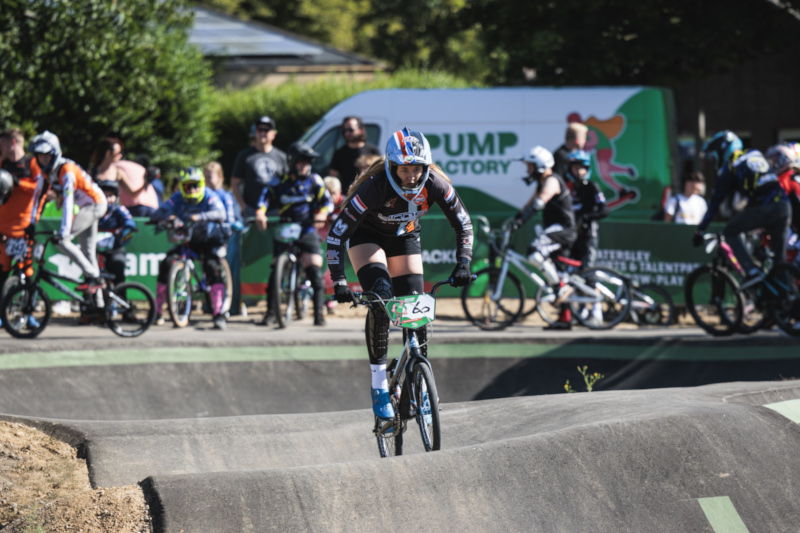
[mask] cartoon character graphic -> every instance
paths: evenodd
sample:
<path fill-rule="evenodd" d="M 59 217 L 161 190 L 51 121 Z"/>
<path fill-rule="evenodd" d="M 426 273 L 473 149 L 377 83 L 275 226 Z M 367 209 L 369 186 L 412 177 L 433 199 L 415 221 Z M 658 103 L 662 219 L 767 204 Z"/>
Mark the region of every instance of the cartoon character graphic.
<path fill-rule="evenodd" d="M 578 122 L 584 123 L 589 129 L 584 150 L 588 152 L 594 152 L 598 173 L 602 181 L 616 194 L 616 198 L 611 199 L 606 203 L 612 211 L 628 203 L 635 203 L 641 194 L 638 189 L 629 187 L 617 180 L 616 175 L 624 175 L 631 180 L 638 178 L 635 166 L 625 166 L 617 164 L 614 160 L 615 154 L 615 148 L 612 141 L 621 136 L 625 129 L 625 116 L 617 115 L 605 120 L 601 120 L 593 116 L 583 121 L 578 113 L 573 113 L 568 116 L 567 123 Z"/>

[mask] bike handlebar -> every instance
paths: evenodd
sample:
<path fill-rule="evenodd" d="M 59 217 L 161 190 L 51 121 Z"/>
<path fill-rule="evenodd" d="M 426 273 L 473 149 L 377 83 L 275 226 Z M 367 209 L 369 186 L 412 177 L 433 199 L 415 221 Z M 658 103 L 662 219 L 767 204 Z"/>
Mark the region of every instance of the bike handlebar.
<path fill-rule="evenodd" d="M 372 291 L 363 291 L 359 292 L 355 291 L 350 291 L 352 296 L 352 301 L 354 306 L 361 305 L 370 305 L 373 303 L 378 302 L 385 306 L 385 300 L 378 294 Z M 449 278 L 435 283 L 428 294 L 434 297 L 440 286 L 447 284 L 453 286 L 453 278 Z M 372 296 L 374 300 L 364 300 L 362 296 Z M 477 278 L 477 274 L 471 274 L 471 281 L 475 281 Z M 335 302 L 335 295 L 331 295 L 330 300 Z"/>

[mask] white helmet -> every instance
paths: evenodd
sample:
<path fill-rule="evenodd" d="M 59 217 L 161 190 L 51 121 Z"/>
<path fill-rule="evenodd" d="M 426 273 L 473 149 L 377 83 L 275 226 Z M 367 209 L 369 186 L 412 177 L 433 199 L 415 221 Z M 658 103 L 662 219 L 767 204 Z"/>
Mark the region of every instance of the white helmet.
<path fill-rule="evenodd" d="M 765 156 L 769 162 L 773 172 L 780 174 L 792 168 L 798 168 L 798 155 L 793 145 L 789 143 L 783 143 L 770 147 L 767 151 Z"/>
<path fill-rule="evenodd" d="M 537 173 L 542 173 L 546 170 L 553 167 L 555 163 L 554 158 L 551 152 L 541 146 L 535 146 L 530 151 L 521 158 L 521 161 L 533 164 Z"/>
<path fill-rule="evenodd" d="M 40 153 L 47 154 L 51 154 L 53 158 L 48 168 L 42 168 L 45 172 L 49 172 L 57 163 L 62 154 L 59 140 L 56 135 L 49 131 L 45 130 L 45 131 L 33 137 L 29 145 L 29 151 L 35 154 Z"/>

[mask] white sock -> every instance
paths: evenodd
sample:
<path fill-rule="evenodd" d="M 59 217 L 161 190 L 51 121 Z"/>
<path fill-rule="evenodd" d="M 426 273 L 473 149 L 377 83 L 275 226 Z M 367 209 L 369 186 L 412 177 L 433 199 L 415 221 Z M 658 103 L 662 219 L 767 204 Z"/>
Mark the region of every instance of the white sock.
<path fill-rule="evenodd" d="M 388 383 L 386 373 L 386 364 L 375 365 L 371 364 L 370 365 L 372 376 L 372 388 L 379 389 L 388 389 Z"/>

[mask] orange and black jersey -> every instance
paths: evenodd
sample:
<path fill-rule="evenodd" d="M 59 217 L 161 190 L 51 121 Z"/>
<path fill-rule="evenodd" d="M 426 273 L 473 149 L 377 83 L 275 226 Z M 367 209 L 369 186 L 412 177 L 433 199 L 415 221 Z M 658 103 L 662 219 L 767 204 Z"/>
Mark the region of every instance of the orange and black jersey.
<path fill-rule="evenodd" d="M 470 217 L 460 198 L 451 183 L 432 169 L 429 178 L 418 195 L 410 195 L 406 197 L 398 195 L 390 184 L 384 171 L 369 178 L 360 185 L 353 195 L 342 207 L 340 215 L 330 230 L 327 240 L 327 261 L 334 281 L 345 278 L 343 261 L 344 245 L 358 227 L 387 237 L 400 236 L 420 232 L 420 218 L 426 214 L 434 203 L 441 208 L 456 233 L 457 241 L 457 258 L 470 260 L 472 256 L 473 230 Z"/>
<path fill-rule="evenodd" d="M 0 233 L 10 238 L 22 238 L 25 234 L 25 229 L 39 220 L 45 203 L 45 195 L 47 191 L 47 182 L 40 176 L 34 177 L 32 172 L 31 165 L 33 158 L 29 156 L 25 156 L 16 162 L 4 160 L 1 167 L 11 173 L 15 181 L 15 186 L 9 198 L 0 207 Z"/>

